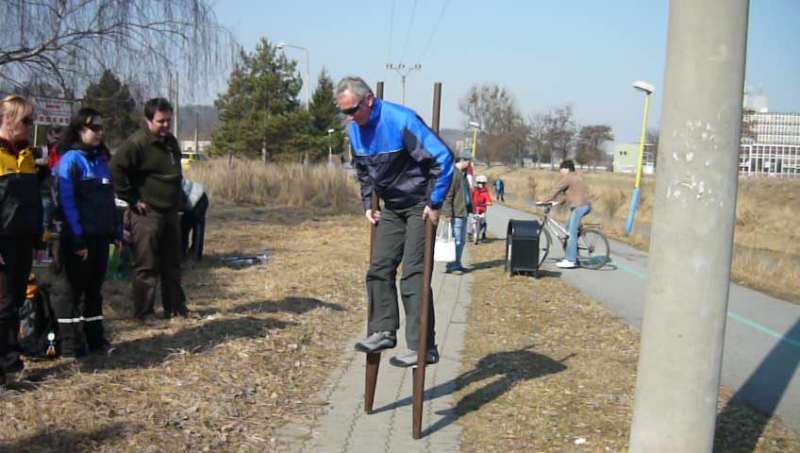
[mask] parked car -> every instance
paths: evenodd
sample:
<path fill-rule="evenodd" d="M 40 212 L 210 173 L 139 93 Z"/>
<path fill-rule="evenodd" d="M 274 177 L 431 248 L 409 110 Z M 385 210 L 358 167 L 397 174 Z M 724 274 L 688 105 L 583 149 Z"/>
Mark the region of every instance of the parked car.
<path fill-rule="evenodd" d="M 182 152 L 181 157 L 181 165 L 184 170 L 188 170 L 195 162 L 208 160 L 204 154 L 190 151 L 191 152 Z"/>

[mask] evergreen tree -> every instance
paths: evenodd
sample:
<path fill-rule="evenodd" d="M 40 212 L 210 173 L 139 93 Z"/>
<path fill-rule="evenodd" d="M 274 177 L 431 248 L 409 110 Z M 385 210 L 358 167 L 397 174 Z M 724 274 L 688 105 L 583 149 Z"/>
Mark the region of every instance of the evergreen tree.
<path fill-rule="evenodd" d="M 289 59 L 265 38 L 261 38 L 252 54 L 241 51 L 240 61 L 231 73 L 227 92 L 221 94 L 215 102 L 220 118 L 220 125 L 213 135 L 213 152 L 219 154 L 230 152 L 237 155 L 254 157 L 260 155 L 262 147 L 266 148 L 267 158 L 271 160 L 298 160 L 307 145 L 298 136 L 310 133 L 310 118 L 308 113 L 300 111 L 298 96 L 302 86 L 302 80 L 296 69 L 297 62 Z"/>
<path fill-rule="evenodd" d="M 309 138 L 309 142 L 314 143 L 316 150 L 321 150 L 323 155 L 327 156 L 329 145 L 335 154 L 342 152 L 343 137 L 344 133 L 341 129 L 341 122 L 338 116 L 334 90 L 334 82 L 323 67 L 319 77 L 317 87 L 313 94 L 309 110 L 312 122 L 311 130 L 314 136 Z M 318 151 L 314 157 L 318 159 L 322 157 Z M 329 129 L 335 129 L 334 133 L 328 134 Z"/>
<path fill-rule="evenodd" d="M 130 92 L 129 87 L 121 82 L 111 70 L 106 69 L 97 82 L 93 83 L 87 87 L 82 104 L 87 107 L 91 107 L 97 110 L 102 114 L 105 130 L 105 142 L 110 147 L 118 146 L 131 134 L 137 130 L 138 126 L 137 116 L 134 111 L 136 103 Z"/>

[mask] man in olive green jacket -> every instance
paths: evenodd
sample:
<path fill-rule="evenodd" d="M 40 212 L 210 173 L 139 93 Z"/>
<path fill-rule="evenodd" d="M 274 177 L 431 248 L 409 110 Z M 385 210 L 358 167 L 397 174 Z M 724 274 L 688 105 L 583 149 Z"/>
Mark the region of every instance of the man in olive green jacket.
<path fill-rule="evenodd" d="M 459 274 L 467 270 L 462 264 L 461 260 L 466 240 L 467 223 L 467 219 L 472 210 L 471 191 L 465 173 L 471 161 L 471 154 L 465 153 L 455 159 L 455 169 L 449 190 L 442 208 L 444 216 L 448 218 L 452 229 L 456 247 L 456 257 L 455 261 L 447 263 L 445 272 L 449 273 L 453 272 Z"/>
<path fill-rule="evenodd" d="M 111 159 L 112 178 L 117 196 L 129 204 L 134 256 L 133 298 L 136 318 L 145 322 L 153 319 L 156 289 L 160 278 L 164 316 L 167 320 L 174 315 L 189 316 L 180 280 L 181 246 L 181 233 L 178 213 L 182 202 L 182 173 L 180 160 L 181 154 L 177 140 L 170 132 L 173 108 L 165 98 L 155 98 L 146 102 L 144 110 L 147 127 L 133 134 Z"/>

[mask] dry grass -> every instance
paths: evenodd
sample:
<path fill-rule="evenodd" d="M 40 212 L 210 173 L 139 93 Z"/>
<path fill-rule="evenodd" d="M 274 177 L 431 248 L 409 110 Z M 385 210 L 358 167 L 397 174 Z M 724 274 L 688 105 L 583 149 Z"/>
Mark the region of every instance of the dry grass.
<path fill-rule="evenodd" d="M 800 228 L 792 227 L 800 222 L 800 179 L 740 178 L 737 199 L 734 257 L 731 276 L 737 282 L 769 293 L 793 303 L 800 303 Z M 654 177 L 643 177 L 641 203 L 637 215 L 633 235 L 627 236 L 624 231 L 634 179 L 633 175 L 621 175 L 602 172 L 583 174 L 591 192 L 590 197 L 593 202 L 593 210 L 585 222 L 602 223 L 609 236 L 645 250 L 649 249 L 649 233 L 652 220 Z M 514 169 L 507 167 L 494 167 L 488 170 L 480 169 L 492 178 L 501 176 L 506 183 L 509 205 L 530 211 L 531 187 L 536 187 L 540 196 L 546 196 L 558 180 L 558 173 L 546 170 Z M 530 198 L 514 199 L 515 194 L 524 194 Z"/>
<path fill-rule="evenodd" d="M 188 178 L 204 182 L 212 200 L 224 200 L 231 203 L 264 206 L 286 206 L 300 208 L 308 208 L 340 213 L 356 213 L 360 211 L 359 190 L 356 181 L 340 167 L 312 166 L 305 166 L 298 164 L 273 164 L 265 165 L 259 161 L 234 159 L 229 163 L 227 159 L 220 158 L 196 164 L 186 173 Z"/>
<path fill-rule="evenodd" d="M 184 285 L 190 299 L 190 308 L 203 315 L 202 320 L 164 322 L 161 326 L 147 327 L 127 320 L 130 314 L 129 282 L 110 282 L 105 286 L 107 326 L 116 349 L 109 357 L 92 357 L 76 366 L 58 361 L 31 363 L 28 379 L 0 395 L 3 419 L 0 429 L 0 451 L 53 452 L 79 451 L 118 452 L 234 451 L 258 452 L 275 450 L 273 431 L 284 423 L 308 421 L 324 402 L 310 399 L 320 390 L 326 376 L 337 364 L 339 346 L 359 329 L 364 318 L 362 278 L 368 255 L 363 243 L 368 231 L 359 217 L 339 216 L 316 218 L 313 212 L 293 210 L 226 208 L 212 205 L 208 227 L 207 256 L 201 264 L 184 272 Z M 269 264 L 236 270 L 222 266 L 222 256 L 254 252 L 267 248 L 272 256 Z"/>
<path fill-rule="evenodd" d="M 470 253 L 475 266 L 472 300 L 469 310 L 463 368 L 469 378 L 459 383 L 457 410 L 464 428 L 462 452 L 500 452 L 627 451 L 639 346 L 638 333 L 597 303 L 577 292 L 552 275 L 535 280 L 523 277 L 507 278 L 495 258 L 503 255 L 504 242 L 497 241 L 483 246 L 472 248 Z M 800 452 L 800 438 L 782 426 L 777 419 L 768 419 L 739 404 L 729 404 L 730 392 L 723 388 L 720 403 L 722 414 L 718 419 L 717 450 L 728 452 Z M 482 266 L 478 263 L 493 263 L 497 265 Z"/>

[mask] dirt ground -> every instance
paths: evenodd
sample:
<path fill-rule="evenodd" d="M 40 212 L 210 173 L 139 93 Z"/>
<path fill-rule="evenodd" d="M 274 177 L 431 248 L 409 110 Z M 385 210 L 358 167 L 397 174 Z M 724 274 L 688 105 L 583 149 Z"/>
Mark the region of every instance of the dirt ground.
<path fill-rule="evenodd" d="M 463 371 L 476 370 L 459 383 L 457 410 L 463 427 L 462 450 L 466 452 L 502 452 L 627 451 L 639 347 L 639 334 L 600 305 L 563 283 L 555 272 L 546 272 L 538 279 L 520 276 L 509 279 L 503 271 L 503 242 L 496 241 L 470 248 L 474 279 L 463 365 Z M 740 404 L 729 402 L 731 392 L 722 388 L 715 449 L 721 452 L 800 452 L 800 436 L 782 426 L 779 420 L 765 417 Z"/>
<path fill-rule="evenodd" d="M 115 350 L 107 357 L 93 356 L 75 365 L 58 360 L 30 363 L 25 379 L 0 394 L 0 451 L 51 452 L 91 451 L 96 452 L 215 451 L 260 452 L 273 450 L 272 430 L 286 422 L 303 420 L 324 402 L 311 400 L 335 365 L 340 344 L 358 330 L 364 318 L 363 274 L 368 254 L 364 244 L 369 232 L 360 216 L 314 216 L 310 211 L 215 207 L 210 214 L 205 260 L 184 270 L 184 284 L 193 310 L 202 315 L 202 319 L 164 321 L 150 328 L 130 320 L 129 282 L 109 281 L 105 287 L 107 326 Z M 238 254 L 255 254 L 266 248 L 270 256 L 269 264 L 237 269 L 226 267 L 221 258 Z"/>

